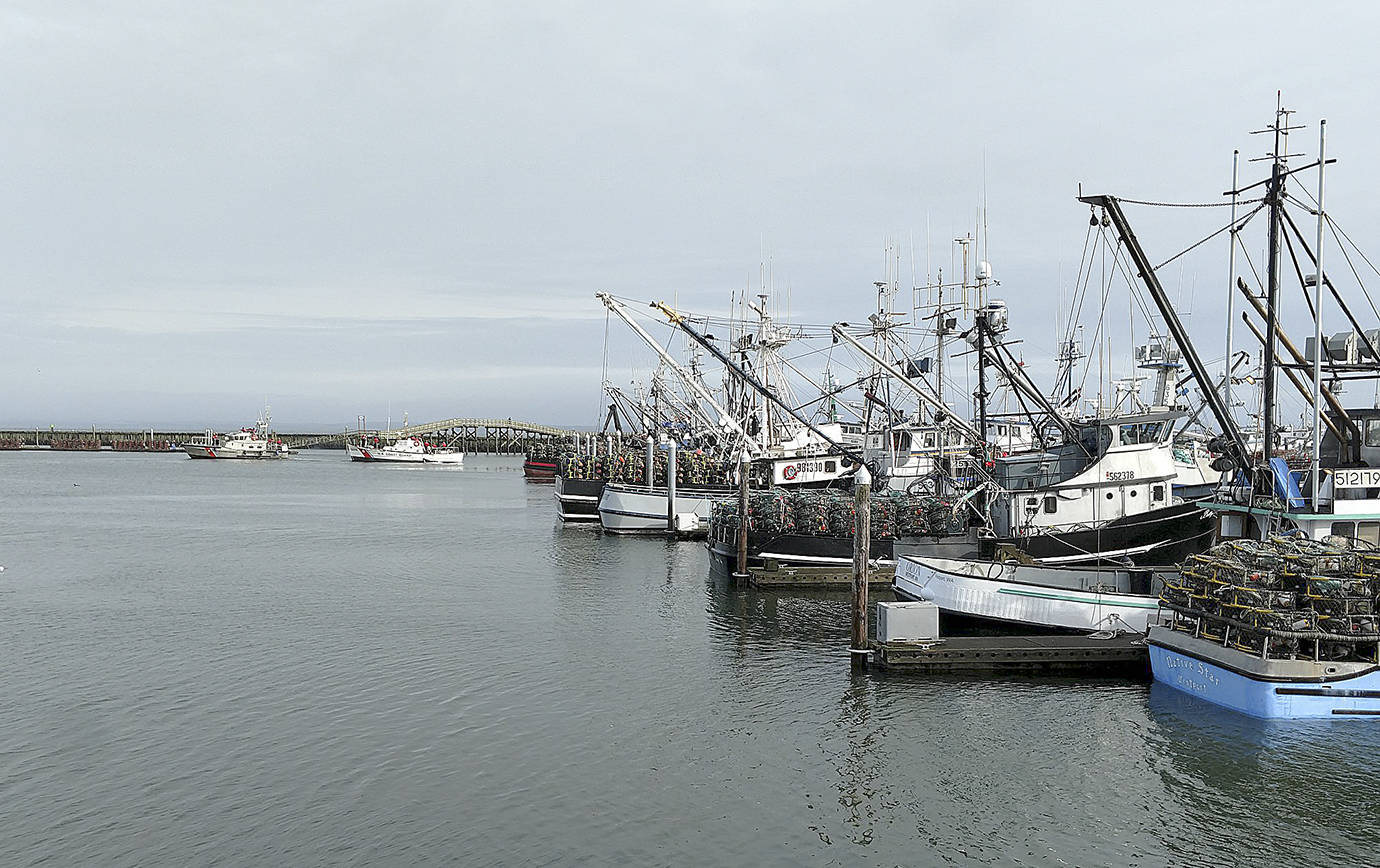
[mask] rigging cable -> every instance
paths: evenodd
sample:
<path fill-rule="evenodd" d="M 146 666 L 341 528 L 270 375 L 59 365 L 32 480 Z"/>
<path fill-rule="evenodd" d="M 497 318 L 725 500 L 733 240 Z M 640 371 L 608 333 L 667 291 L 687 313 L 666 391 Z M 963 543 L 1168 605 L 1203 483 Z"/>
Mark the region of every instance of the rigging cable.
<path fill-rule="evenodd" d="M 1326 224 L 1332 229 L 1334 238 L 1338 241 L 1337 247 L 1342 253 L 1373 313 L 1380 319 L 1380 313 L 1361 279 L 1358 271 L 1347 250 L 1348 244 L 1374 273 L 1380 276 L 1380 271 L 1365 254 L 1363 250 L 1334 222 L 1330 214 L 1324 213 L 1323 218 Z M 1316 214 L 1317 199 L 1310 192 L 1299 183 L 1300 188 L 1312 203 Z M 1346 244 L 1340 243 L 1344 239 Z"/>
<path fill-rule="evenodd" d="M 1220 234 L 1233 228 L 1234 222 L 1228 222 L 1228 224 L 1216 230 L 1158 265 L 1154 266 L 1154 270 L 1158 272 L 1160 269 L 1205 243 Z M 1255 208 L 1248 212 L 1237 231 L 1244 226 L 1247 221 L 1266 206 L 1262 203 Z"/>

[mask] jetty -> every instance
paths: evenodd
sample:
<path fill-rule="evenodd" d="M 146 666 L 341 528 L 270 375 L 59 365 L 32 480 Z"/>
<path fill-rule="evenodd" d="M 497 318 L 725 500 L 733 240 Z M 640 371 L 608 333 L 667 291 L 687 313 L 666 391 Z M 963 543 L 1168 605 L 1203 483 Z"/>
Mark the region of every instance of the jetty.
<path fill-rule="evenodd" d="M 573 430 L 509 418 L 452 418 L 386 430 L 292 433 L 275 431 L 273 436 L 291 449 L 326 448 L 344 448 L 346 438 L 364 434 L 390 439 L 415 436 L 451 443 L 470 454 L 522 454 L 535 445 L 557 442 L 580 433 Z M 146 429 L 130 431 L 92 427 L 80 430 L 48 428 L 0 431 L 0 450 L 45 449 L 64 451 L 97 451 L 138 452 L 180 451 L 180 444 L 202 439 L 206 430 L 187 431 Z"/>

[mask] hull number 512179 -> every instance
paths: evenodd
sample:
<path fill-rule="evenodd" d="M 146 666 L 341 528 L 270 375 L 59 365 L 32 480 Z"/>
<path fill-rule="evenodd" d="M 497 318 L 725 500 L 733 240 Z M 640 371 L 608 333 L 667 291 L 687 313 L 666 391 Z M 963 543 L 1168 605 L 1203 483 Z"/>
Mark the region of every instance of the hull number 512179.
<path fill-rule="evenodd" d="M 1365 488 L 1380 487 L 1380 468 L 1349 468 L 1343 469 L 1339 468 L 1332 471 L 1335 486 L 1346 488 Z"/>

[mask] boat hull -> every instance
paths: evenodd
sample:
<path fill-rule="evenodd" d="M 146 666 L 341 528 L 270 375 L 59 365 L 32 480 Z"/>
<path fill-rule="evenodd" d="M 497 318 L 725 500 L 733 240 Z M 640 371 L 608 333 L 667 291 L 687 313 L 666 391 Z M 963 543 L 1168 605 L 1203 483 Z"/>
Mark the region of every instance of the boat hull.
<path fill-rule="evenodd" d="M 914 557 L 906 556 L 897 561 L 894 583 L 895 594 L 904 599 L 934 601 L 942 613 L 1010 624 L 1080 631 L 1119 629 L 1144 633 L 1159 609 L 1158 596 L 1152 592 L 1153 578 L 1148 570 L 1065 568 L 966 559 Z M 1117 587 L 1128 592 L 1089 590 L 1089 586 Z"/>
<path fill-rule="evenodd" d="M 987 560 L 995 559 L 999 548 L 1012 548 L 1047 565 L 1107 562 L 1123 567 L 1127 560 L 1139 566 L 1168 566 L 1181 562 L 1187 555 L 1203 551 L 1211 542 L 1215 525 L 1211 514 L 1193 504 L 1182 504 L 1110 522 L 1098 529 L 1005 538 L 979 538 L 968 533 L 949 537 L 903 538 L 902 550 L 893 555 L 893 539 L 874 539 L 871 545 L 871 558 L 889 566 L 899 554 L 957 558 L 969 556 Z M 757 530 L 749 532 L 748 549 L 749 565 L 758 566 L 767 560 L 804 565 L 851 565 L 853 538 L 787 533 L 768 534 Z M 737 536 L 710 539 L 711 554 L 726 566 L 736 565 Z"/>
<path fill-rule="evenodd" d="M 363 446 L 349 442 L 345 448 L 350 461 L 385 463 L 432 464 L 457 466 L 463 464 L 464 452 L 403 452 L 390 450 L 385 447 Z"/>
<path fill-rule="evenodd" d="M 662 488 L 616 484 L 606 484 L 598 508 L 600 522 L 605 531 L 622 534 L 667 533 L 667 490 Z M 678 528 L 677 532 L 687 535 L 705 533 L 714 499 L 728 496 L 731 492 L 727 489 L 683 489 L 677 491 L 674 508 L 675 515 L 693 515 L 697 520 L 697 528 Z"/>
<path fill-rule="evenodd" d="M 423 456 L 423 464 L 432 464 L 454 466 L 462 465 L 464 460 L 464 452 L 439 452 L 437 453 L 430 453 Z"/>
<path fill-rule="evenodd" d="M 983 557 L 994 557 L 997 544 L 1008 544 L 1046 565 L 1090 563 L 1098 561 L 1131 561 L 1140 566 L 1163 566 L 1176 565 L 1189 555 L 1202 552 L 1211 544 L 1216 522 L 1211 513 L 1194 503 L 1182 503 L 1110 521 L 1093 529 L 1050 532 L 990 541 L 979 553 Z"/>
<path fill-rule="evenodd" d="M 276 451 L 259 450 L 251 451 L 242 451 L 230 449 L 220 446 L 207 446 L 203 444 L 184 444 L 183 449 L 189 457 L 199 459 L 247 459 L 252 460 L 275 459 L 281 457 L 281 453 Z"/>
<path fill-rule="evenodd" d="M 556 460 L 538 460 L 528 459 L 524 461 L 523 470 L 525 478 L 535 481 L 554 481 L 558 468 Z"/>
<path fill-rule="evenodd" d="M 413 463 L 422 463 L 423 456 L 419 453 L 407 454 L 386 454 L 384 447 L 362 446 L 351 443 L 346 446 L 347 455 L 351 461 L 366 462 Z"/>
<path fill-rule="evenodd" d="M 600 520 L 599 505 L 605 484 L 604 480 L 574 479 L 557 475 L 555 479 L 554 498 L 556 502 L 558 516 L 562 521 L 573 522 L 596 522 Z"/>
<path fill-rule="evenodd" d="M 1357 717 L 1380 720 L 1380 667 L 1369 664 L 1274 660 L 1267 661 L 1238 650 L 1159 626 L 1153 628 L 1148 639 L 1152 674 L 1155 681 L 1198 698 L 1253 717 L 1268 719 L 1291 719 Z"/>

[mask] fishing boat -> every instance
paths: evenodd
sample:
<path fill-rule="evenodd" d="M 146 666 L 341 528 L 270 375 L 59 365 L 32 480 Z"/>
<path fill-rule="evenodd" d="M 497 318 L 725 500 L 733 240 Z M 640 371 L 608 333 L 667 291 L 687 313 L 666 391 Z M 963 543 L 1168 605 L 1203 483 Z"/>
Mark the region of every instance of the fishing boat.
<path fill-rule="evenodd" d="M 531 448 L 524 454 L 523 472 L 526 479 L 530 481 L 545 482 L 552 482 L 557 475 L 559 459 L 559 452 L 549 445 L 543 444 Z"/>
<path fill-rule="evenodd" d="M 415 436 L 390 438 L 373 435 L 362 435 L 347 441 L 346 447 L 347 456 L 351 461 L 366 462 L 423 464 L 458 466 L 463 464 L 464 452 L 456 448 L 433 444 Z"/>
<path fill-rule="evenodd" d="M 596 522 L 600 520 L 599 505 L 606 483 L 604 479 L 583 479 L 559 474 L 554 478 L 555 486 L 554 495 L 557 505 L 557 514 L 560 521 L 573 522 Z"/>
<path fill-rule="evenodd" d="M 1214 527 L 1210 514 L 1197 504 L 1172 498 L 1169 486 L 1175 476 L 1172 464 L 1171 421 L 1182 413 L 1159 412 L 1097 420 L 1078 427 L 1075 441 L 1050 450 L 995 459 L 992 477 L 999 489 L 989 504 L 992 532 L 971 555 L 957 559 L 914 548 L 897 559 L 894 588 L 899 597 L 935 602 L 944 614 L 1060 629 L 1102 629 L 1110 619 L 1144 633 L 1149 614 L 1158 608 L 1157 595 L 1164 578 L 1151 567 L 1167 567 L 1210 545 Z"/>
<path fill-rule="evenodd" d="M 1266 291 L 1257 295 L 1233 269 L 1230 290 L 1238 290 L 1265 325 L 1261 331 L 1248 314 L 1245 320 L 1264 347 L 1258 451 L 1237 425 L 1223 397 L 1217 393 L 1167 299 L 1115 196 L 1079 196 L 1116 229 L 1136 269 L 1154 296 L 1222 430 L 1213 467 L 1231 475 L 1203 505 L 1214 517 L 1220 544 L 1187 559 L 1158 595 L 1166 617 L 1150 625 L 1147 640 L 1154 680 L 1204 700 L 1257 718 L 1380 718 L 1380 469 L 1380 408 L 1345 406 L 1339 397 L 1347 381 L 1380 379 L 1380 330 L 1364 328 L 1322 267 L 1325 228 L 1335 225 L 1323 205 L 1325 121 L 1320 123 L 1318 160 L 1298 168 L 1289 168 L 1289 112 L 1276 106 L 1271 173 L 1264 183 L 1231 188 L 1232 208 L 1243 190 L 1260 191 L 1256 210 L 1268 213 Z M 1301 353 L 1283 328 L 1280 260 L 1285 240 L 1295 260 L 1314 267 L 1312 275 L 1296 268 L 1313 334 Z M 1306 441 L 1287 444 L 1276 422 L 1279 400 L 1275 387 L 1281 370 L 1307 403 L 1313 431 Z M 1287 211 L 1286 182 L 1300 170 L 1318 169 L 1318 193 L 1305 212 L 1316 219 L 1316 235 L 1307 239 Z M 1331 335 L 1323 332 L 1323 316 L 1342 316 L 1350 327 Z M 1333 230 L 1339 246 L 1352 243 L 1343 232 Z M 1233 232 L 1245 224 L 1232 216 Z M 1227 356 L 1234 352 L 1228 331 Z"/>
<path fill-rule="evenodd" d="M 1186 562 L 1176 579 L 1167 582 L 1159 600 L 1168 615 L 1149 628 L 1148 640 L 1153 678 L 1174 688 L 1244 714 L 1264 718 L 1380 716 L 1380 628 L 1376 616 L 1380 593 L 1380 548 L 1351 537 L 1329 535 L 1320 540 L 1302 535 L 1261 540 L 1231 539 Z"/>
<path fill-rule="evenodd" d="M 577 438 L 570 451 L 559 457 L 553 495 L 556 502 L 558 518 L 564 522 L 599 522 L 598 506 L 605 486 L 615 441 L 611 435 L 583 435 Z"/>
<path fill-rule="evenodd" d="M 651 486 L 612 482 L 605 484 L 598 505 L 599 519 L 604 530 L 615 534 L 636 534 L 665 533 L 671 530 L 680 535 L 702 535 L 707 531 L 708 521 L 714 500 L 729 495 L 733 489 L 725 487 L 697 487 L 677 488 L 673 496 L 665 486 Z"/>

